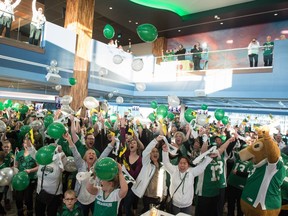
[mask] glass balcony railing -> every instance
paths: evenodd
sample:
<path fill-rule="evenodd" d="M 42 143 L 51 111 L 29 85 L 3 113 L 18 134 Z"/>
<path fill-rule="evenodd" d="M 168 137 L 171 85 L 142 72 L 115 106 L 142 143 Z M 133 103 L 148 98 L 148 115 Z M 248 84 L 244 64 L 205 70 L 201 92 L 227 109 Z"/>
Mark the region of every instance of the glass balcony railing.
<path fill-rule="evenodd" d="M 7 34 L 7 27 L 4 25 L 3 27 L 2 34 L 0 34 L 1 37 L 4 38 L 9 38 L 15 40 L 20 41 L 24 43 L 29 43 L 30 28 L 30 24 L 32 19 L 31 13 L 19 12 L 18 10 L 14 10 L 16 11 L 14 14 L 14 19 L 11 24 L 10 33 L 11 34 Z M 43 35 L 43 30 L 45 29 L 42 29 L 42 32 L 38 44 L 37 42 L 37 46 L 40 46 L 42 37 Z M 3 11 L 0 10 L 0 15 L 5 11 Z"/>
<path fill-rule="evenodd" d="M 234 49 L 219 50 L 211 51 L 205 50 L 199 54 L 198 52 L 196 57 L 194 53 L 188 53 L 181 55 L 175 55 L 172 53 L 167 53 L 161 56 L 155 57 L 155 73 L 164 71 L 179 72 L 194 72 L 206 70 L 233 69 L 250 68 L 250 63 L 248 53 L 248 48 L 238 48 Z M 258 60 L 257 67 L 264 67 L 263 54 L 263 47 L 259 48 L 258 58 L 257 56 L 254 57 Z M 255 67 L 255 61 L 253 58 L 253 67 Z"/>

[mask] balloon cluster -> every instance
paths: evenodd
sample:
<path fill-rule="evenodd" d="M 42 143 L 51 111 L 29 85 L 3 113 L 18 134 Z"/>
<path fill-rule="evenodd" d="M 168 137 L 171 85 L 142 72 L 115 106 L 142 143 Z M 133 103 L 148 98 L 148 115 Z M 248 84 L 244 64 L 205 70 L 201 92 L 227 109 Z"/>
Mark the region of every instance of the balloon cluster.
<path fill-rule="evenodd" d="M 58 63 L 55 59 L 53 60 L 51 60 L 50 65 L 51 66 L 47 66 L 46 69 L 48 73 L 57 74 L 59 73 L 59 68 L 57 67 Z"/>
<path fill-rule="evenodd" d="M 155 26 L 151 24 L 146 23 L 139 25 L 136 29 L 137 33 L 141 40 L 142 40 L 145 42 L 152 42 L 156 40 L 158 36 L 158 32 L 156 27 Z M 113 27 L 109 24 L 106 24 L 103 29 L 103 33 L 104 37 L 108 39 L 112 39 L 115 35 L 115 31 Z"/>
<path fill-rule="evenodd" d="M 228 116 L 225 116 L 225 111 L 221 109 L 216 109 L 214 113 L 215 118 L 219 121 L 220 121 L 225 125 L 227 125 L 229 122 L 230 121 Z"/>

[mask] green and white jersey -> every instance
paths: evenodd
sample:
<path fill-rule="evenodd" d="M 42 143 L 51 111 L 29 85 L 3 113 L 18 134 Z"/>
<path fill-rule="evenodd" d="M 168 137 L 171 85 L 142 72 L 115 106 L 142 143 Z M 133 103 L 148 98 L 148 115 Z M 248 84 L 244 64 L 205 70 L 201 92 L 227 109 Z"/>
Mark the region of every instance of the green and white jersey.
<path fill-rule="evenodd" d="M 238 153 L 235 153 L 235 156 L 236 160 L 234 165 L 232 169 L 237 171 L 237 173 L 249 173 L 249 172 L 253 167 L 253 165 L 251 161 L 241 161 Z M 244 186 L 245 186 L 246 182 L 248 176 L 246 177 L 235 174 L 231 171 L 228 178 L 228 184 L 236 188 L 243 190 Z"/>
<path fill-rule="evenodd" d="M 224 152 L 219 159 L 219 157 L 217 158 L 217 162 L 219 166 L 217 166 L 215 171 L 216 175 L 219 180 L 219 188 L 225 188 L 227 186 L 227 182 L 226 178 L 227 174 L 227 168 L 226 164 L 229 157 L 228 156 L 225 150 Z"/>
<path fill-rule="evenodd" d="M 120 189 L 116 189 L 110 193 L 108 197 L 106 198 L 104 198 L 104 191 L 100 188 L 99 187 L 97 196 L 96 197 L 94 205 L 94 211 L 93 216 L 117 216 L 119 204 L 120 204 L 121 198 L 119 197 L 119 193 Z"/>
<path fill-rule="evenodd" d="M 252 206 L 256 208 L 260 204 L 261 210 L 268 210 L 277 209 L 281 207 L 281 186 L 285 177 L 286 173 L 282 158 L 280 158 L 277 162 L 272 164 L 267 162 L 267 158 L 256 165 L 254 165 L 254 168 L 250 173 L 243 191 L 241 199 L 248 203 Z"/>
<path fill-rule="evenodd" d="M 283 200 L 288 200 L 288 156 L 286 154 L 282 153 L 281 155 L 284 163 L 284 166 L 286 170 L 286 175 L 284 179 L 283 183 L 281 187 L 281 195 Z"/>
<path fill-rule="evenodd" d="M 221 164 L 221 159 L 220 162 L 216 159 L 213 159 L 211 163 L 207 166 L 204 172 L 200 175 L 198 177 L 196 185 L 195 194 L 199 196 L 209 197 L 213 197 L 218 195 L 219 193 L 219 173 L 223 172 Z"/>

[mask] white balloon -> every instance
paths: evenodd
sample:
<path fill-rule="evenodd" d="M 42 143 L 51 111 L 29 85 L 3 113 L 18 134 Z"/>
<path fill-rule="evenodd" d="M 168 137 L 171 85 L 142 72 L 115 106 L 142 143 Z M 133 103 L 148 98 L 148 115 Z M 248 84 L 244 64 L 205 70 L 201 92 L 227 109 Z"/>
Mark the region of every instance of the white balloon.
<path fill-rule="evenodd" d="M 55 59 L 53 60 L 51 60 L 50 64 L 52 67 L 56 67 L 58 63 L 57 62 Z"/>
<path fill-rule="evenodd" d="M 2 133 L 6 131 L 6 127 L 7 127 L 5 123 L 1 120 L 0 121 L 0 133 Z"/>
<path fill-rule="evenodd" d="M 169 95 L 168 98 L 168 104 L 173 107 L 178 107 L 180 104 L 180 100 L 177 96 L 173 96 Z"/>
<path fill-rule="evenodd" d="M 51 66 L 47 66 L 46 68 L 47 72 L 52 73 L 52 67 Z"/>
<path fill-rule="evenodd" d="M 101 76 L 105 76 L 108 75 L 108 70 L 105 68 L 101 67 L 99 71 L 99 75 Z"/>
<path fill-rule="evenodd" d="M 41 129 L 43 125 L 42 121 L 38 120 L 35 120 L 29 124 L 31 127 L 32 128 L 36 130 L 37 130 Z"/>
<path fill-rule="evenodd" d="M 122 56 L 118 55 L 114 55 L 113 58 L 113 62 L 116 64 L 120 64 L 124 61 L 123 60 Z"/>
<path fill-rule="evenodd" d="M 75 113 L 73 109 L 68 105 L 62 105 L 61 107 L 61 111 L 66 113 L 69 114 L 74 114 Z"/>
<path fill-rule="evenodd" d="M 85 98 L 83 102 L 85 107 L 90 110 L 95 108 L 99 106 L 99 101 L 97 100 L 93 97 L 92 97 L 89 96 Z"/>
<path fill-rule="evenodd" d="M 145 91 L 146 87 L 146 84 L 144 83 L 137 83 L 136 85 L 136 89 L 139 91 Z"/>
<path fill-rule="evenodd" d="M 61 104 L 66 105 L 68 105 L 72 102 L 73 98 L 73 97 L 69 95 L 66 95 L 64 96 L 60 99 L 61 103 Z"/>
<path fill-rule="evenodd" d="M 141 71 L 143 69 L 144 63 L 142 59 L 135 59 L 132 61 L 132 65 L 131 65 L 133 70 L 136 71 Z"/>
<path fill-rule="evenodd" d="M 207 116 L 203 114 L 198 114 L 196 119 L 196 123 L 199 125 L 203 126 L 207 124 Z"/>
<path fill-rule="evenodd" d="M 55 90 L 60 91 L 62 87 L 61 85 L 56 85 L 55 88 Z"/>
<path fill-rule="evenodd" d="M 77 169 L 74 157 L 70 156 L 68 156 L 67 159 L 67 161 L 64 167 L 65 170 L 69 172 L 73 172 L 77 171 Z"/>
<path fill-rule="evenodd" d="M 122 104 L 124 101 L 123 97 L 119 96 L 116 98 L 116 103 L 118 104 Z"/>
<path fill-rule="evenodd" d="M 113 93 L 110 92 L 108 95 L 108 98 L 112 98 L 113 97 Z"/>

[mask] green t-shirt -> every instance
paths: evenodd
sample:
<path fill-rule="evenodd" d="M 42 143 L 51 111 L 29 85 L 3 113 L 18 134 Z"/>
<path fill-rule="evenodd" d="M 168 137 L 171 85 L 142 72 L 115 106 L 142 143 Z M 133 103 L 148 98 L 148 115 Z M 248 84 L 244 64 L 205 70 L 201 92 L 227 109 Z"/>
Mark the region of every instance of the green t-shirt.
<path fill-rule="evenodd" d="M 84 146 L 80 140 L 78 140 L 75 144 L 76 147 L 82 158 L 83 158 L 85 154 L 88 149 L 85 144 Z M 98 150 L 94 147 L 92 148 L 96 153 L 98 159 L 100 156 L 100 154 Z"/>
<path fill-rule="evenodd" d="M 250 173 L 243 191 L 241 199 L 248 203 L 252 206 L 257 207 L 259 203 L 263 210 L 267 209 L 268 210 L 276 209 L 281 208 L 281 186 L 285 177 L 286 173 L 283 162 L 281 157 L 278 162 L 274 164 L 269 164 L 266 159 L 262 161 L 256 165 L 254 165 L 254 169 Z"/>
<path fill-rule="evenodd" d="M 96 196 L 96 199 L 94 203 L 94 209 L 93 216 L 117 216 L 118 212 L 118 210 L 121 199 L 119 196 L 119 190 L 121 189 L 116 189 L 110 193 L 108 197 L 106 198 L 104 198 L 104 192 L 103 190 L 99 188 L 98 193 Z"/>
<path fill-rule="evenodd" d="M 35 159 L 33 159 L 30 155 L 24 156 L 24 150 L 22 150 L 16 154 L 16 160 L 18 163 L 18 167 L 19 171 L 23 171 L 27 169 L 31 169 L 37 166 Z M 30 179 L 37 179 L 37 172 L 27 174 L 29 175 Z"/>

